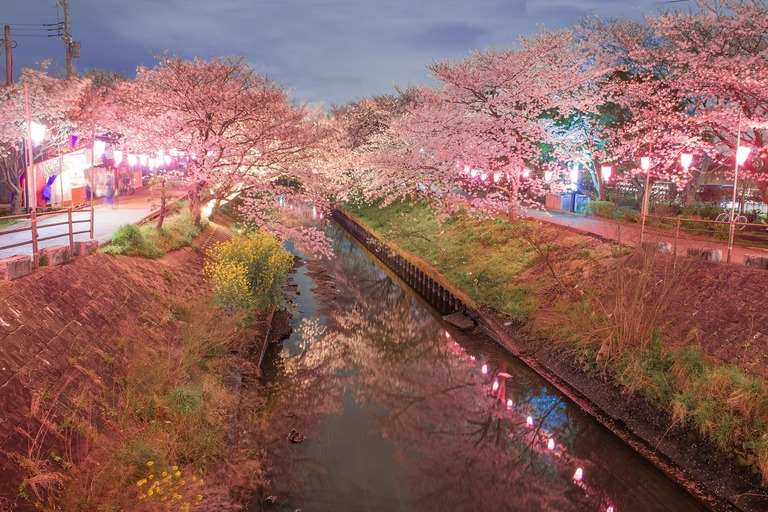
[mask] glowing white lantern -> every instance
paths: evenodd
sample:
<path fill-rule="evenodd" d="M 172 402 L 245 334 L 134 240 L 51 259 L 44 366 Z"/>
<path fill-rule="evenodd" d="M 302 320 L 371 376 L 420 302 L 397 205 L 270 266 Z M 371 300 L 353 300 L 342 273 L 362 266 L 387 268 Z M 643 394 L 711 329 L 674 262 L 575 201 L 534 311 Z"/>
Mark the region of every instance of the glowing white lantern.
<path fill-rule="evenodd" d="M 526 425 L 529 427 L 533 427 L 534 424 L 532 416 L 528 416 L 526 419 Z"/>
<path fill-rule="evenodd" d="M 737 162 L 740 166 L 744 164 L 751 150 L 748 148 L 743 146 L 739 146 L 737 150 Z"/>
<path fill-rule="evenodd" d="M 130 167 L 135 166 L 138 160 L 138 158 L 136 154 L 128 154 L 127 157 L 127 162 Z"/>
<path fill-rule="evenodd" d="M 46 128 L 46 126 L 35 122 L 30 123 L 30 134 L 33 144 L 39 144 L 43 140 Z"/>
<path fill-rule="evenodd" d="M 689 153 L 682 153 L 680 156 L 681 164 L 683 168 L 687 170 L 691 165 L 692 161 L 693 155 Z"/>
<path fill-rule="evenodd" d="M 101 140 L 95 140 L 93 144 L 94 157 L 99 158 L 104 154 L 106 147 L 106 142 Z"/>
<path fill-rule="evenodd" d="M 569 174 L 570 182 L 575 184 L 578 180 L 579 168 L 577 164 L 570 169 Z"/>
<path fill-rule="evenodd" d="M 551 438 L 548 440 L 547 447 L 550 450 L 554 450 L 555 448 L 555 443 L 553 439 Z"/>
<path fill-rule="evenodd" d="M 582 468 L 577 468 L 573 476 L 573 479 L 578 482 L 582 481 L 583 477 L 583 472 Z"/>
<path fill-rule="evenodd" d="M 609 165 L 605 165 L 601 166 L 601 171 L 602 179 L 605 181 L 609 180 L 611 176 L 612 172 L 612 167 Z"/>
<path fill-rule="evenodd" d="M 144 154 L 140 154 L 142 155 L 139 155 L 139 162 L 141 166 L 146 166 L 148 161 L 148 155 Z"/>
<path fill-rule="evenodd" d="M 646 173 L 650 168 L 651 164 L 650 157 L 646 156 L 642 157 L 641 156 L 640 162 L 641 160 L 641 167 Z"/>
<path fill-rule="evenodd" d="M 122 162 L 123 154 L 123 152 L 119 150 L 114 150 L 113 153 L 113 157 L 115 164 L 118 164 Z"/>

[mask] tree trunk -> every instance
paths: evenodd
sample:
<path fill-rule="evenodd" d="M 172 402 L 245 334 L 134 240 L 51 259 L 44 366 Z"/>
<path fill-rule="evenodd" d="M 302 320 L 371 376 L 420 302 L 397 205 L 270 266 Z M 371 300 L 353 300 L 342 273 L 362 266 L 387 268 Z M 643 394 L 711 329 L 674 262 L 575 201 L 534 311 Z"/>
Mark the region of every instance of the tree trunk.
<path fill-rule="evenodd" d="M 194 225 L 199 227 L 201 224 L 202 209 L 201 198 L 202 184 L 199 182 L 195 182 L 190 189 L 190 216 Z"/>
<path fill-rule="evenodd" d="M 161 179 L 161 184 L 160 207 L 160 213 L 156 227 L 159 231 L 161 229 L 164 221 L 166 210 L 166 189 L 165 185 L 166 181 L 165 179 Z"/>

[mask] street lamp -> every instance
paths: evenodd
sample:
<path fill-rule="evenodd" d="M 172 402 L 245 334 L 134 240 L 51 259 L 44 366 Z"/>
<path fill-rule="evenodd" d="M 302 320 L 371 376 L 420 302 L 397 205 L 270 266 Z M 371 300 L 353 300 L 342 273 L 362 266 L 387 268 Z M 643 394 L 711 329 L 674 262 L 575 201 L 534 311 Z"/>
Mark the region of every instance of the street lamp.
<path fill-rule="evenodd" d="M 644 229 L 647 213 L 650 194 L 650 173 L 651 161 L 650 156 L 645 156 L 640 158 L 641 167 L 646 174 L 645 191 L 643 201 L 641 219 L 641 223 L 640 244 L 642 245 L 644 237 Z"/>
<path fill-rule="evenodd" d="M 576 211 L 576 198 L 578 186 L 577 184 L 579 172 L 579 164 L 572 164 L 569 173 L 571 193 L 571 206 L 570 211 L 574 214 Z"/>
<path fill-rule="evenodd" d="M 737 186 L 739 166 L 744 164 L 750 152 L 750 148 L 744 147 L 740 145 L 740 121 L 737 139 L 737 149 L 734 164 L 734 179 L 729 231 L 729 237 L 727 253 L 727 263 L 731 262 L 732 249 L 735 231 L 736 219 L 737 219 L 735 209 L 737 194 Z"/>

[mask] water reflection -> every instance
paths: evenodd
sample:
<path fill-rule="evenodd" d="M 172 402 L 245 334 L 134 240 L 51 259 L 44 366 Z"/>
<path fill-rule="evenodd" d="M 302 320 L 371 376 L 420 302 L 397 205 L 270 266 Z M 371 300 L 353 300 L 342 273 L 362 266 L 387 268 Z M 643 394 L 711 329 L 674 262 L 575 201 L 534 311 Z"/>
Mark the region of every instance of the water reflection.
<path fill-rule="evenodd" d="M 274 465 L 267 491 L 277 499 L 269 510 L 316 510 L 561 511 L 704 510 L 686 495 L 563 398 L 549 391 L 539 378 L 488 341 L 449 330 L 416 296 L 403 290 L 396 280 L 370 263 L 361 250 L 334 231 L 337 258 L 325 263 L 308 262 L 292 276 L 300 291 L 294 334 L 279 350 L 271 352 L 265 379 L 272 384 L 268 422 L 273 436 L 265 446 Z M 300 444 L 291 443 L 286 437 L 292 428 L 308 437 Z"/>

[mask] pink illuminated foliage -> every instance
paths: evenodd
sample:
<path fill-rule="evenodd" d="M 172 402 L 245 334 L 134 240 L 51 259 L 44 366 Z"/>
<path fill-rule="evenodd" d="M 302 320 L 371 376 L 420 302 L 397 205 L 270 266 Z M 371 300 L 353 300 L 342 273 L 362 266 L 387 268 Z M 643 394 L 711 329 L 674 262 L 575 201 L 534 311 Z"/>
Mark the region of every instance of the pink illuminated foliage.
<path fill-rule="evenodd" d="M 186 61 L 176 57 L 163 56 L 155 69 L 139 68 L 135 81 L 122 84 L 116 91 L 122 106 L 116 117 L 116 130 L 124 135 L 123 147 L 128 150 L 142 148 L 150 153 L 173 148 L 190 157 L 183 178 L 189 185 L 193 219 L 199 220 L 203 202 L 212 201 L 219 202 L 238 193 L 242 199 L 240 210 L 251 224 L 266 228 L 281 237 L 301 236 L 314 249 L 325 250 L 327 246 L 315 232 L 292 228 L 280 223 L 277 206 L 281 196 L 293 202 L 325 204 L 324 198 L 333 181 L 327 178 L 328 168 L 324 163 L 322 143 L 328 130 L 323 112 L 293 104 L 282 86 L 258 74 L 239 57 Z"/>
<path fill-rule="evenodd" d="M 4 88 L 0 97 L 0 182 L 13 193 L 12 212 L 17 213 L 21 211 L 23 189 L 19 182 L 26 169 L 26 157 L 23 153 L 23 148 L 28 135 L 25 104 L 24 84 L 27 84 L 31 121 L 47 126 L 42 142 L 33 146 L 33 158 L 38 161 L 49 151 L 59 150 L 66 151 L 65 146 L 71 133 L 75 133 L 75 112 L 79 99 L 90 82 L 87 78 L 74 77 L 68 81 L 47 74 L 46 64 L 40 70 L 24 69 L 20 82 Z"/>
<path fill-rule="evenodd" d="M 752 148 L 752 156 L 739 175 L 757 182 L 764 201 L 768 200 L 768 67 L 768 5 L 758 0 L 697 0 L 697 5 L 688 11 L 669 12 L 648 21 L 650 25 L 664 42 L 655 53 L 658 60 L 665 62 L 670 71 L 667 79 L 682 93 L 688 109 L 707 144 L 703 149 L 729 173 L 733 169 L 738 137 L 741 131 L 741 145 Z"/>
<path fill-rule="evenodd" d="M 581 46 L 570 30 L 555 32 L 544 31 L 532 37 L 521 39 L 517 47 L 473 52 L 462 60 L 437 62 L 429 66 L 432 76 L 442 84 L 439 88 L 422 87 L 415 92 L 415 101 L 407 113 L 393 120 L 395 150 L 379 155 L 378 167 L 391 184 L 398 186 L 385 189 L 391 194 L 419 196 L 427 200 L 437 209 L 448 212 L 464 207 L 481 216 L 503 214 L 510 219 L 516 218 L 521 207 L 535 205 L 535 199 L 544 192 L 544 172 L 555 168 L 556 164 L 542 155 L 540 142 L 548 136 L 538 118 L 547 110 L 558 109 L 564 114 L 572 112 L 574 95 L 598 70 L 584 64 Z M 523 177 L 527 169 L 534 169 L 529 177 Z"/>

